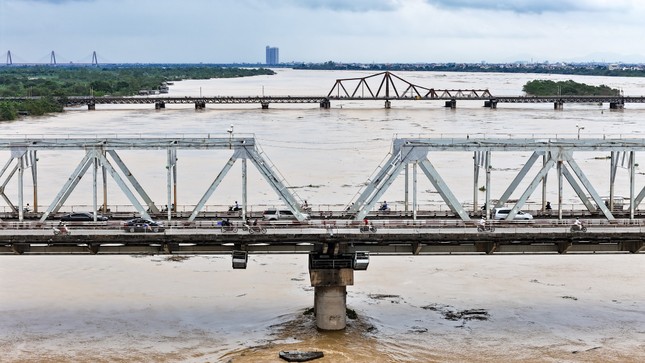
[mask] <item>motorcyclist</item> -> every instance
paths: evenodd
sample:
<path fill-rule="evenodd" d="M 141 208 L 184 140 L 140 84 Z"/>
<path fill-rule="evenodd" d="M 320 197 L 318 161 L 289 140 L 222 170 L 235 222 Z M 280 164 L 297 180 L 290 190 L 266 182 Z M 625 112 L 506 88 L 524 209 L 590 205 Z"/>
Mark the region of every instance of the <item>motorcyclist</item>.
<path fill-rule="evenodd" d="M 479 226 L 482 228 L 485 228 L 486 226 L 486 219 L 483 215 L 482 218 L 479 220 L 478 225 Z"/>
<path fill-rule="evenodd" d="M 576 218 L 576 220 L 573 225 L 574 225 L 577 230 L 583 229 L 582 228 L 582 222 L 578 219 L 580 218 Z"/>
<path fill-rule="evenodd" d="M 231 223 L 228 218 L 227 219 L 223 219 L 221 223 L 222 227 L 226 227 L 231 226 Z"/>
<path fill-rule="evenodd" d="M 379 211 L 384 211 L 388 210 L 388 206 L 386 201 L 384 201 L 379 208 Z"/>

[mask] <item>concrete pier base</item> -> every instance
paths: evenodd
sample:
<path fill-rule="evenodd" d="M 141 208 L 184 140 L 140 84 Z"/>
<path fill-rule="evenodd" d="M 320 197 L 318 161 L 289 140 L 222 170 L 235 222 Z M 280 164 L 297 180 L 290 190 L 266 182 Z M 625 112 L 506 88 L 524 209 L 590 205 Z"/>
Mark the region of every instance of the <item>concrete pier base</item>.
<path fill-rule="evenodd" d="M 316 324 L 319 329 L 326 330 L 343 330 L 346 326 L 346 286 L 322 287 L 315 287 L 314 298 L 314 312 L 316 319 Z"/>
<path fill-rule="evenodd" d="M 386 99 L 384 106 L 385 109 L 390 109 L 391 107 L 391 101 L 387 100 Z"/>
<path fill-rule="evenodd" d="M 456 109 L 457 105 L 457 103 L 456 99 L 452 99 L 448 101 L 445 101 L 445 107 L 452 109 Z"/>
<path fill-rule="evenodd" d="M 343 330 L 346 326 L 346 285 L 353 285 L 353 270 L 349 268 L 343 268 L 339 269 L 310 269 L 310 277 L 311 283 L 314 288 L 314 312 L 317 327 L 322 330 Z"/>
<path fill-rule="evenodd" d="M 93 103 L 91 103 L 87 105 L 88 109 L 88 110 L 92 111 L 90 110 L 95 110 L 96 108 L 95 104 Z"/>
<path fill-rule="evenodd" d="M 554 110 L 563 110 L 563 108 L 564 102 L 560 101 L 556 101 L 555 103 L 554 101 Z"/>

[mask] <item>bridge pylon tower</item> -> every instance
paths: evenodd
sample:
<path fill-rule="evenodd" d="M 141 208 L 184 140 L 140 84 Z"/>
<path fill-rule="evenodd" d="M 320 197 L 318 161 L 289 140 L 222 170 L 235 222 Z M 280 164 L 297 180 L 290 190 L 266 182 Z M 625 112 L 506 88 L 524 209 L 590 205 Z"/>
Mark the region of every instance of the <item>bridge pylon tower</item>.
<path fill-rule="evenodd" d="M 55 65 L 57 64 L 56 59 L 55 53 L 52 49 L 50 56 L 50 65 Z"/>
<path fill-rule="evenodd" d="M 13 64 L 12 59 L 11 52 L 9 49 L 7 52 L 6 61 L 6 65 L 11 65 Z"/>
<path fill-rule="evenodd" d="M 93 51 L 91 64 L 97 66 L 98 66 L 98 61 L 96 51 Z"/>

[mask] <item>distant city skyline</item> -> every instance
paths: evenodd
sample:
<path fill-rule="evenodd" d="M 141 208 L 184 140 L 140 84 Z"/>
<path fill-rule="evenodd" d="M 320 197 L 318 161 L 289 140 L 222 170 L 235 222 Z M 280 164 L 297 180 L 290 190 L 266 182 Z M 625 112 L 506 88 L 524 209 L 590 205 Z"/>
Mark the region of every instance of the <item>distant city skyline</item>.
<path fill-rule="evenodd" d="M 3 57 L 11 50 L 13 63 L 48 63 L 53 49 L 59 63 L 91 63 L 92 52 L 96 51 L 100 63 L 264 63 L 267 54 L 262 54 L 267 44 L 279 44 L 280 62 L 401 63 L 456 63 L 567 62 L 645 63 L 645 49 L 641 46 L 645 13 L 645 2 L 629 0 L 552 0 L 532 1 L 498 0 L 493 3 L 480 0 L 307 0 L 276 0 L 269 3 L 255 0 L 188 0 L 181 2 L 168 0 L 0 0 L 0 51 Z"/>

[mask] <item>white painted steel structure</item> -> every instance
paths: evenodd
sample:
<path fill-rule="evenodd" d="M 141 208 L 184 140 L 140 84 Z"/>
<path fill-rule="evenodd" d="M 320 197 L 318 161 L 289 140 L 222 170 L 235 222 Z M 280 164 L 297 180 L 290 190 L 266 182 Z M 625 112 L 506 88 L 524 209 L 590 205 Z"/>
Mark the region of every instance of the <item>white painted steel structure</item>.
<path fill-rule="evenodd" d="M 247 159 L 253 164 L 298 220 L 305 220 L 305 215 L 300 208 L 301 203 L 288 189 L 286 183 L 277 172 L 272 164 L 259 152 L 254 137 L 234 137 L 232 131 L 228 137 L 145 137 L 118 137 L 32 137 L 28 136 L 0 139 L 0 150 L 9 150 L 11 154 L 8 161 L 0 171 L 0 195 L 14 212 L 18 212 L 19 220 L 23 220 L 24 205 L 22 184 L 24 169 L 31 167 L 34 187 L 34 208 L 37 208 L 37 150 L 82 150 L 86 153 L 40 219 L 44 221 L 52 214 L 60 209 L 86 172 L 92 167 L 93 185 L 93 206 L 95 218 L 99 210 L 98 201 L 98 168 L 103 170 L 104 207 L 107 205 L 107 174 L 113 179 L 139 214 L 145 218 L 150 218 L 148 212 L 159 213 L 159 208 L 154 203 L 130 170 L 118 154 L 117 150 L 164 150 L 167 154 L 167 206 L 176 206 L 177 161 L 176 152 L 181 149 L 192 150 L 231 149 L 233 154 L 203 195 L 188 219 L 194 220 L 236 161 L 240 159 L 242 163 L 242 217 L 246 216 L 247 207 L 246 184 Z M 4 192 L 5 187 L 17 172 L 18 174 L 18 201 L 16 206 Z M 167 211 L 168 219 L 171 220 L 171 207 Z"/>
<path fill-rule="evenodd" d="M 420 168 L 451 210 L 463 220 L 470 220 L 469 213 L 454 195 L 450 187 L 430 161 L 429 154 L 435 156 L 443 152 L 472 152 L 474 164 L 473 193 L 473 212 L 477 211 L 478 178 L 481 166 L 486 174 L 485 197 L 486 215 L 490 217 L 491 211 L 491 158 L 493 152 L 533 152 L 522 168 L 496 203 L 495 208 L 504 205 L 523 179 L 527 177 L 531 168 L 541 156 L 542 166 L 512 208 L 506 220 L 512 220 L 538 186 L 542 183 L 542 204 L 545 208 L 546 180 L 551 168 L 556 167 L 558 182 L 558 217 L 562 219 L 562 200 L 563 176 L 589 211 L 594 213 L 598 209 L 609 220 L 613 220 L 614 185 L 617 167 L 620 161 L 629 171 L 629 208 L 630 219 L 634 219 L 634 212 L 645 196 L 645 186 L 641 187 L 640 192 L 636 196 L 635 163 L 635 152 L 645 150 L 645 139 L 574 139 L 552 138 L 522 138 L 512 139 L 490 138 L 467 138 L 398 138 L 393 141 L 392 150 L 384 164 L 379 166 L 375 175 L 368 181 L 356 200 L 348 207 L 349 213 L 354 214 L 356 220 L 362 220 L 375 206 L 385 192 L 405 169 L 405 199 L 407 208 L 408 194 L 408 165 L 413 164 L 413 211 L 416 211 L 417 189 L 416 169 Z M 585 151 L 611 152 L 611 164 L 609 172 L 610 180 L 610 198 L 607 206 L 574 158 L 574 153 Z"/>

